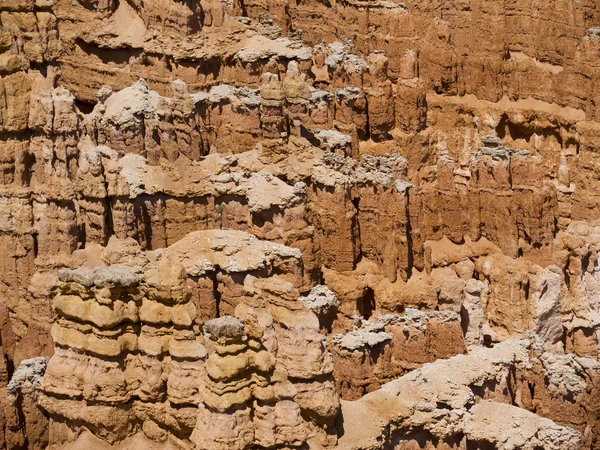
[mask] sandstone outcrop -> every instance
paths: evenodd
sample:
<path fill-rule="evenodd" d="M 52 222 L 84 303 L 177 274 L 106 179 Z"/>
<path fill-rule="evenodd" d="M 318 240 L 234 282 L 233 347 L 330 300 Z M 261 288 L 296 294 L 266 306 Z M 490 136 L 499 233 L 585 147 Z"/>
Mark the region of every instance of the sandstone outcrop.
<path fill-rule="evenodd" d="M 0 259 L 0 449 L 51 448 L 249 449 L 253 448 L 346 449 L 598 449 L 600 445 L 595 398 L 600 345 L 599 274 L 600 210 L 598 202 L 600 6 L 591 0 L 412 2 L 380 0 L 335 2 L 47 0 L 0 1 L 0 244 L 4 251 Z"/>
<path fill-rule="evenodd" d="M 434 442 L 428 447 L 459 449 L 474 448 L 523 449 L 571 449 L 590 448 L 589 436 L 596 423 L 597 417 L 593 407 L 587 410 L 595 394 L 591 394 L 595 387 L 599 367 L 597 361 L 587 358 L 568 357 L 550 354 L 535 338 L 521 341 L 507 341 L 491 349 L 480 348 L 469 355 L 456 356 L 450 359 L 429 364 L 388 384 L 356 401 L 341 401 L 344 432 L 339 442 L 340 448 L 355 449 L 392 448 L 407 449 L 418 448 L 424 442 Z M 580 416 L 582 421 L 574 427 L 561 425 L 526 410 L 531 408 L 560 422 L 565 408 L 580 408 L 587 411 Z M 553 371 L 553 377 L 543 377 L 549 370 Z"/>
<path fill-rule="evenodd" d="M 298 273 L 300 258 L 298 250 L 263 241 L 240 231 L 206 231 L 193 233 L 163 251 L 138 254 L 141 267 L 123 266 L 118 258 L 119 244 L 114 242 L 104 256 L 113 263 L 107 266 L 83 267 L 61 271 L 53 306 L 57 319 L 51 331 L 57 349 L 47 365 L 40 402 L 50 418 L 49 448 L 60 448 L 86 429 L 107 442 L 116 445 L 140 431 L 149 439 L 161 442 L 170 441 L 185 448 L 234 449 L 281 447 L 300 447 L 311 440 L 328 447 L 336 441 L 334 422 L 340 405 L 332 375 L 333 360 L 319 331 L 319 319 L 302 304 L 297 286 L 303 281 Z M 209 319 L 198 314 L 197 302 L 204 304 L 215 301 L 217 309 Z M 206 289 L 204 279 L 212 282 L 211 290 Z M 230 310 L 235 316 L 221 313 Z"/>

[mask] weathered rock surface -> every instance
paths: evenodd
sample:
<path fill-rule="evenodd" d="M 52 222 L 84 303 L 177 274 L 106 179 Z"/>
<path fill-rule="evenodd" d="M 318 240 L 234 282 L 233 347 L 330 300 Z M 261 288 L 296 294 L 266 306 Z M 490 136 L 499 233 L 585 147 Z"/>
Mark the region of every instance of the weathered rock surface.
<path fill-rule="evenodd" d="M 0 449 L 51 448 L 247 449 L 262 448 L 598 449 L 596 374 L 600 348 L 598 159 L 600 136 L 600 5 L 592 0 L 412 2 L 350 0 L 345 2 L 39 0 L 0 0 L 0 246 Z"/>
<path fill-rule="evenodd" d="M 491 349 L 480 348 L 468 356 L 462 355 L 428 364 L 355 401 L 342 401 L 341 420 L 344 425 L 344 432 L 339 441 L 340 448 L 353 449 L 368 449 L 391 448 L 404 449 L 419 448 L 419 443 L 430 442 L 429 448 L 447 448 L 456 449 L 479 448 L 518 449 L 571 449 L 588 448 L 590 432 L 596 425 L 597 413 L 587 409 L 588 402 L 595 402 L 593 392 L 600 368 L 596 361 L 588 358 L 562 357 L 550 354 L 536 338 L 520 341 L 507 341 Z M 580 422 L 574 427 L 558 425 L 549 418 L 543 418 L 529 411 L 535 403 L 538 412 L 543 410 L 545 415 L 559 421 L 566 409 L 581 408 Z M 549 370 L 553 371 L 553 376 L 545 377 Z"/>
<path fill-rule="evenodd" d="M 145 265 L 135 268 L 119 265 L 118 258 L 113 265 L 61 270 L 53 306 L 57 319 L 51 331 L 56 348 L 45 375 L 40 403 L 50 418 L 49 448 L 64 446 L 85 429 L 115 446 L 141 431 L 150 439 L 161 442 L 168 440 L 188 448 L 225 449 L 266 448 L 275 446 L 300 447 L 311 440 L 329 448 L 336 440 L 334 421 L 339 409 L 339 400 L 332 375 L 334 359 L 325 349 L 325 339 L 319 332 L 319 319 L 302 304 L 298 290 L 288 277 L 300 284 L 302 280 L 295 272 L 301 256 L 297 250 L 263 241 L 240 231 L 207 231 L 193 233 L 165 250 L 145 253 Z M 220 311 L 228 305 L 234 315 L 221 315 L 208 320 L 199 316 L 195 301 L 207 302 L 206 294 L 215 296 Z M 202 290 L 203 279 L 210 279 L 214 284 L 208 293 Z"/>

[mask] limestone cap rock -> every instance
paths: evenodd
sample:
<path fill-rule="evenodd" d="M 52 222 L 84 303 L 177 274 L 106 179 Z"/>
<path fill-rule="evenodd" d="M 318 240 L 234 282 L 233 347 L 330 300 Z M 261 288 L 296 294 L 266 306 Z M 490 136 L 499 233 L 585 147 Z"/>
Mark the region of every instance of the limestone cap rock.
<path fill-rule="evenodd" d="M 271 266 L 279 260 L 295 259 L 299 265 L 302 257 L 300 250 L 280 244 L 260 240 L 255 236 L 247 232 L 231 230 L 211 230 L 191 233 L 165 250 L 164 255 L 180 262 L 184 267 L 188 275 L 199 276 L 207 272 L 220 269 L 230 273 L 241 272 L 247 272 Z"/>
<path fill-rule="evenodd" d="M 204 329 L 211 339 L 216 340 L 222 337 L 227 338 L 241 338 L 245 333 L 245 328 L 243 323 L 235 317 L 227 315 L 214 319 L 206 321 L 204 325 Z"/>
<path fill-rule="evenodd" d="M 7 386 L 7 394 L 12 395 L 16 395 L 20 389 L 24 382 L 28 382 L 40 385 L 42 381 L 49 359 L 48 357 L 43 356 L 23 360 L 16 370 Z"/>
<path fill-rule="evenodd" d="M 328 312 L 338 307 L 340 304 L 339 300 L 333 291 L 324 285 L 318 285 L 313 288 L 307 296 L 299 298 L 304 305 L 318 316 L 326 315 Z"/>
<path fill-rule="evenodd" d="M 58 274 L 59 280 L 63 282 L 74 282 L 80 284 L 85 287 L 100 287 L 113 286 L 132 287 L 138 285 L 142 280 L 142 275 L 132 268 L 123 266 L 98 266 L 93 268 L 61 269 Z"/>

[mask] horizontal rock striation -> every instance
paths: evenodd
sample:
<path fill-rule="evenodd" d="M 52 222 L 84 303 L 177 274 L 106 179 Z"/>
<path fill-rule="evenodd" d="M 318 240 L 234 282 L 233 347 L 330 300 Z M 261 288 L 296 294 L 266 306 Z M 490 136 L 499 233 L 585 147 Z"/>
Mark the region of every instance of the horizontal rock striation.
<path fill-rule="evenodd" d="M 334 449 L 600 449 L 596 397 L 599 350 L 598 253 L 600 210 L 598 203 L 600 8 L 593 0 L 410 2 L 380 0 L 333 2 L 73 0 L 7 0 L 0 2 L 0 247 L 0 449 Z"/>
<path fill-rule="evenodd" d="M 296 278 L 293 269 L 299 258 L 297 250 L 261 241 L 250 235 L 234 231 L 195 232 L 164 251 L 148 257 L 146 265 L 136 268 L 117 264 L 61 271 L 53 306 L 57 319 L 51 331 L 57 349 L 48 364 L 41 392 L 40 404 L 50 416 L 49 448 L 58 448 L 85 429 L 114 445 L 139 432 L 153 440 L 187 448 L 223 449 L 269 448 L 275 446 L 300 447 L 310 440 L 329 446 L 337 440 L 333 423 L 339 408 L 339 401 L 332 376 L 333 360 L 326 351 L 317 316 L 303 306 L 297 288 L 286 277 Z M 201 291 L 199 279 L 212 275 L 220 302 L 232 304 L 232 314 L 207 320 L 199 315 L 195 301 L 205 302 L 212 292 Z M 275 269 L 282 270 L 281 276 L 265 273 Z M 224 276 L 215 279 L 217 270 Z"/>

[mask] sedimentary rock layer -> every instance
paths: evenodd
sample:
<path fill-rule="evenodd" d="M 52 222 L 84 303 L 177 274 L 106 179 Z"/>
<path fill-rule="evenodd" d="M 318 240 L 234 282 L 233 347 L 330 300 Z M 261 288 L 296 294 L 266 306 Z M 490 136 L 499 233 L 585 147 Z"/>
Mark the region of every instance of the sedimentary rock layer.
<path fill-rule="evenodd" d="M 600 449 L 596 393 L 599 350 L 598 259 L 600 236 L 597 165 L 599 128 L 600 6 L 591 0 L 410 2 L 380 0 L 332 2 L 73 0 L 6 0 L 0 2 L 0 362 L 0 449 L 159 448 L 207 449 L 327 448 L 352 449 Z"/>

